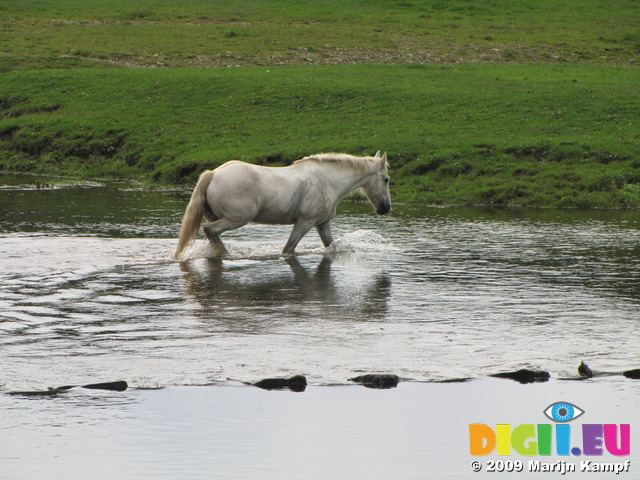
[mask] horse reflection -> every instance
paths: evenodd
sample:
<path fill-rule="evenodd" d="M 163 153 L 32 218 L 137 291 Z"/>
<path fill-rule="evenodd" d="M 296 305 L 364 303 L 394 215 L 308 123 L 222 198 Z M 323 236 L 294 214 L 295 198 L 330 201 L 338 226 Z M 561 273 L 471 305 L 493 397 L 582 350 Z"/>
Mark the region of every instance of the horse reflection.
<path fill-rule="evenodd" d="M 212 321 L 228 320 L 228 327 L 234 331 L 238 328 L 260 331 L 286 318 L 298 319 L 323 317 L 365 320 L 380 320 L 387 314 L 391 282 L 386 274 L 376 274 L 358 286 L 347 277 L 341 282 L 332 271 L 334 258 L 325 254 L 314 270 L 303 266 L 295 256 L 267 264 L 261 262 L 245 266 L 217 258 L 204 259 L 198 262 L 190 261 L 180 263 L 187 293 L 195 298 L 202 308 L 200 313 Z"/>

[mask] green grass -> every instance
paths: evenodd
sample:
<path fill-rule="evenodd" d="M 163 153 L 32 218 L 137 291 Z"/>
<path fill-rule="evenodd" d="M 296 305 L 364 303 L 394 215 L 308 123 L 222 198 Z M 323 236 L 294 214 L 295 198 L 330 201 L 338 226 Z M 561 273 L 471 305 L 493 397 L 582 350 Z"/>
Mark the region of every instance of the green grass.
<path fill-rule="evenodd" d="M 366 155 L 380 149 L 389 151 L 396 199 L 435 204 L 493 204 L 575 206 L 637 206 L 640 181 L 638 76 L 635 67 L 569 66 L 502 66 L 468 65 L 444 66 L 352 65 L 229 69 L 104 69 L 21 71 L 4 75 L 0 80 L 2 118 L 0 125 L 2 169 L 56 174 L 74 171 L 83 175 L 146 179 L 164 183 L 192 182 L 199 172 L 233 158 L 269 164 L 283 164 L 310 153 L 337 150 Z"/>
<path fill-rule="evenodd" d="M 0 11 L 0 170 L 134 179 L 163 184 L 191 183 L 200 171 L 233 158 L 274 165 L 285 164 L 304 155 L 327 150 L 369 155 L 379 149 L 389 151 L 395 200 L 433 204 L 485 204 L 584 207 L 640 207 L 640 76 L 638 72 L 640 10 L 638 0 L 403 0 L 329 0 L 321 2 L 254 0 L 215 2 L 203 0 L 64 0 L 3 0 Z"/>
<path fill-rule="evenodd" d="M 4 0 L 0 6 L 0 69 L 89 66 L 192 66 L 312 63 L 485 62 L 590 62 L 618 64 L 636 60 L 640 49 L 640 9 L 636 0 L 365 0 L 324 0 L 320 2 L 271 0 L 181 1 L 141 0 L 134 2 L 127 0 Z"/>

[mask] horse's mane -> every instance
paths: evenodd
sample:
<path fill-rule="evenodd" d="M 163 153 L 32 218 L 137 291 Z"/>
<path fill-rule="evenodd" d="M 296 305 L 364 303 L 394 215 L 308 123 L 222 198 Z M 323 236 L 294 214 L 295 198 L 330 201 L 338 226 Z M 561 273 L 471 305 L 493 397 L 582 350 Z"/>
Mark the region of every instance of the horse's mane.
<path fill-rule="evenodd" d="M 359 157 L 347 154 L 339 153 L 321 153 L 319 154 L 311 155 L 295 161 L 294 164 L 313 161 L 318 162 L 328 162 L 341 163 L 350 166 L 350 167 L 363 168 L 375 159 L 375 157 Z"/>

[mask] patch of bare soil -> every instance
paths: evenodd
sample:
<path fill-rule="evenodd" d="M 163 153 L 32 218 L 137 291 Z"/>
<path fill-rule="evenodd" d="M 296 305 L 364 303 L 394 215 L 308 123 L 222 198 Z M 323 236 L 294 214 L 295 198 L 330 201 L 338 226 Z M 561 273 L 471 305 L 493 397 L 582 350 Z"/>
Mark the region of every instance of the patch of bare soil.
<path fill-rule="evenodd" d="M 148 68 L 193 66 L 204 67 L 269 66 L 300 65 L 388 64 L 415 64 L 498 63 L 590 63 L 623 65 L 638 63 L 635 58 L 591 54 L 587 59 L 583 53 L 557 50 L 547 47 L 538 47 L 534 48 L 508 45 L 472 46 L 455 46 L 426 50 L 422 48 L 379 49 L 365 48 L 334 48 L 314 49 L 300 48 L 285 52 L 262 52 L 258 54 L 246 54 L 230 51 L 225 52 L 178 57 L 159 53 L 149 56 L 118 58 L 84 58 L 100 63 L 129 67 Z"/>

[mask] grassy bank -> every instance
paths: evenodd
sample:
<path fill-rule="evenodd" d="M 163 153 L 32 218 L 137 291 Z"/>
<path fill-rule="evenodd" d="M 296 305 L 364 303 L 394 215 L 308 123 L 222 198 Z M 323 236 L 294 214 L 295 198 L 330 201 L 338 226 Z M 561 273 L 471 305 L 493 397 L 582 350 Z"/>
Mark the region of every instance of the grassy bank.
<path fill-rule="evenodd" d="M 548 62 L 559 63 L 594 62 L 610 64 L 626 64 L 636 60 L 640 47 L 640 10 L 635 0 L 411 0 L 325 0 L 318 2 L 270 0 L 181 1 L 148 0 L 64 0 L 3 0 L 0 10 L 0 25 L 6 41 L 0 44 L 0 69 L 88 66 L 191 66 L 365 63 L 432 62 L 507 62 L 514 63 Z"/>
<path fill-rule="evenodd" d="M 163 184 L 191 183 L 200 171 L 233 158 L 279 166 L 307 154 L 330 150 L 369 155 L 379 149 L 389 151 L 395 200 L 433 204 L 482 204 L 595 207 L 640 207 L 640 110 L 638 62 L 640 10 L 634 0 L 607 1 L 495 0 L 488 2 L 457 0 L 384 2 L 351 0 L 319 2 L 243 1 L 216 2 L 143 0 L 139 2 L 84 0 L 6 0 L 0 7 L 3 40 L 0 54 L 0 170 L 134 179 Z M 244 68 L 213 68 L 239 65 Z"/>
<path fill-rule="evenodd" d="M 78 172 L 82 175 L 148 179 L 162 183 L 191 182 L 201 170 L 233 158 L 281 165 L 309 153 L 338 150 L 364 155 L 380 148 L 389 152 L 394 174 L 394 193 L 400 200 L 440 204 L 478 203 L 568 206 L 638 206 L 640 199 L 639 131 L 640 105 L 637 70 L 633 67 L 569 66 L 524 66 L 468 65 L 446 66 L 354 65 L 227 69 L 103 69 L 24 71 L 6 74 L 0 79 L 3 117 L 0 121 L 1 169 L 48 173 Z"/>

